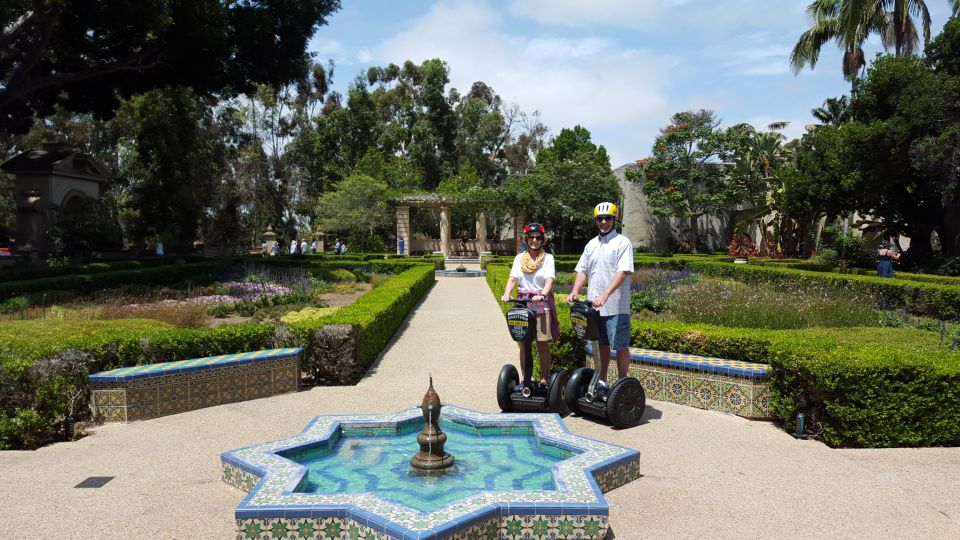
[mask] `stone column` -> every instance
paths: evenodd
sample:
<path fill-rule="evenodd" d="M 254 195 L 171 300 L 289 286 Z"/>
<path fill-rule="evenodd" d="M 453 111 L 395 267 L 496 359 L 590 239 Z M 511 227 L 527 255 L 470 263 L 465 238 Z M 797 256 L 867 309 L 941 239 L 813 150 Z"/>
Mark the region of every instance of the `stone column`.
<path fill-rule="evenodd" d="M 450 246 L 451 234 L 451 208 L 448 206 L 441 206 L 440 211 L 440 234 L 441 250 L 445 258 L 451 254 Z"/>
<path fill-rule="evenodd" d="M 478 255 L 485 251 L 489 251 L 489 248 L 486 237 L 487 233 L 487 228 L 486 215 L 485 211 L 479 211 L 476 215 L 476 242 Z"/>
<path fill-rule="evenodd" d="M 526 215 L 521 211 L 518 211 L 514 217 L 514 227 L 515 247 L 515 251 L 518 255 L 522 251 L 523 235 L 523 228 L 525 224 Z"/>
<path fill-rule="evenodd" d="M 411 247 L 410 207 L 399 205 L 396 208 L 396 221 L 397 253 L 401 255 L 409 255 Z M 400 240 L 404 239 L 404 252 L 400 252 Z"/>

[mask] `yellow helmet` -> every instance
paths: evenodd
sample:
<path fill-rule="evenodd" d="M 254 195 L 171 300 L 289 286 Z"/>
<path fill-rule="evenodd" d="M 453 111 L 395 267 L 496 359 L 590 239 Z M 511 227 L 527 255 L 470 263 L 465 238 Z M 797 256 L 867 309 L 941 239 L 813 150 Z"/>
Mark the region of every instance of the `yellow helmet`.
<path fill-rule="evenodd" d="M 609 216 L 617 217 L 618 213 L 618 208 L 614 203 L 608 202 L 601 202 L 595 206 L 593 213 L 594 217 L 610 215 Z"/>

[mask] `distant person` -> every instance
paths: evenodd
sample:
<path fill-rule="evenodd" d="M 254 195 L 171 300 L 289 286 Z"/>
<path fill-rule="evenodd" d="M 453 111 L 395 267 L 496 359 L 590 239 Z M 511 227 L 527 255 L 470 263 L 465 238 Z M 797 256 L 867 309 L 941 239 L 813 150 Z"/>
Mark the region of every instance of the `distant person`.
<path fill-rule="evenodd" d="M 342 242 L 341 244 L 341 239 L 338 237 L 335 242 L 334 246 L 334 250 L 333 250 L 336 255 L 339 255 L 341 252 L 341 248 Z"/>
<path fill-rule="evenodd" d="M 300 254 L 305 256 L 308 252 L 308 245 L 305 239 L 301 239 L 300 246 Z"/>
<path fill-rule="evenodd" d="M 155 252 L 156 256 L 161 257 L 165 256 L 164 255 L 164 247 L 162 241 L 158 239 L 155 248 Z"/>
<path fill-rule="evenodd" d="M 340 248 L 340 255 L 346 254 L 347 250 L 347 246 L 346 241 L 345 241 L 341 243 Z"/>
<path fill-rule="evenodd" d="M 313 254 L 317 254 L 318 244 L 317 240 L 313 240 L 310 246 L 310 253 Z"/>
<path fill-rule="evenodd" d="M 901 259 L 901 254 L 894 249 L 889 241 L 885 240 L 880 244 L 878 252 L 878 260 L 877 273 L 879 277 L 884 277 L 891 278 L 895 277 L 893 269 L 893 262 Z"/>
<path fill-rule="evenodd" d="M 289 255 L 296 255 L 298 246 L 296 239 L 293 239 L 289 247 Z"/>
<path fill-rule="evenodd" d="M 272 245 L 271 248 L 271 256 L 278 256 L 280 253 L 280 246 L 279 242 L 275 240 Z"/>

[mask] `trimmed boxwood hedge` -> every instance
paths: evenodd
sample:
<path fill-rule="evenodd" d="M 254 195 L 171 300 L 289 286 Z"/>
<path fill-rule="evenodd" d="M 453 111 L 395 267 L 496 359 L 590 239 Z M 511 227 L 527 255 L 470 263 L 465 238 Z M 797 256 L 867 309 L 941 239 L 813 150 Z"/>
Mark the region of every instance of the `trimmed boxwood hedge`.
<path fill-rule="evenodd" d="M 0 391 L 0 449 L 30 446 L 51 437 L 54 422 L 67 413 L 69 393 L 78 388 L 86 396 L 86 374 L 126 366 L 262 349 L 273 345 L 274 327 L 261 324 L 240 324 L 209 328 L 176 329 L 157 321 L 132 320 L 95 321 L 11 321 L 0 325 L 4 333 L 33 330 L 31 335 L 18 341 L 0 354 Z M 82 366 L 69 364 L 71 359 L 79 358 Z"/>
<path fill-rule="evenodd" d="M 388 266 L 392 270 L 407 268 L 331 316 L 294 325 L 293 336 L 281 326 L 246 323 L 207 328 L 172 328 L 158 321 L 130 320 L 93 321 L 60 320 L 16 321 L 0 323 L 0 340 L 7 338 L 0 349 L 0 449 L 34 446 L 52 437 L 55 421 L 67 413 L 69 392 L 86 386 L 86 374 L 118 367 L 302 344 L 310 356 L 313 331 L 326 324 L 348 324 L 355 328 L 355 367 L 350 380 L 358 380 L 391 338 L 409 312 L 434 282 L 434 265 L 402 261 Z M 382 260 L 370 263 L 344 262 L 345 268 L 370 267 L 390 263 Z M 229 259 L 211 264 L 229 265 Z M 174 270 L 182 265 L 163 269 Z M 82 369 L 76 371 L 77 361 Z"/>
<path fill-rule="evenodd" d="M 340 384 L 356 384 L 396 332 L 409 313 L 435 281 L 434 267 L 420 264 L 406 270 L 362 296 L 353 304 L 345 306 L 330 314 L 313 319 L 302 320 L 290 326 L 289 330 L 304 347 L 304 361 L 309 372 L 309 365 L 324 361 L 319 352 L 322 348 L 318 342 L 317 330 L 327 325 L 351 325 L 354 329 L 353 337 L 355 348 L 352 359 L 354 364 L 347 371 L 350 375 Z"/>
<path fill-rule="evenodd" d="M 77 274 L 86 274 L 110 271 L 149 268 L 164 264 L 171 265 L 175 264 L 176 257 L 161 258 L 155 257 L 141 259 L 91 263 L 83 265 L 55 267 L 36 266 L 8 268 L 0 270 L 0 283 L 11 281 L 26 280 Z"/>
<path fill-rule="evenodd" d="M 960 351 L 949 350 L 936 333 L 907 328 L 813 328 L 797 330 L 773 330 L 733 328 L 672 322 L 635 321 L 631 333 L 631 346 L 770 364 L 771 410 L 787 430 L 793 430 L 797 412 L 805 412 L 809 427 L 827 443 L 833 446 L 885 447 L 906 446 L 960 446 Z M 568 310 L 560 308 L 561 339 L 551 349 L 572 365 L 581 365 L 584 355 L 582 347 L 573 337 Z M 487 281 L 495 297 L 499 298 L 509 273 L 509 267 L 492 265 L 487 268 Z"/>
<path fill-rule="evenodd" d="M 53 290 L 60 291 L 71 291 L 77 293 L 87 293 L 128 284 L 157 285 L 164 285 L 188 279 L 200 282 L 213 281 L 229 267 L 231 262 L 225 258 L 207 262 L 188 264 L 177 264 L 159 267 L 139 269 L 119 270 L 67 275 L 26 280 L 0 282 L 0 300 L 17 295 L 40 293 Z"/>

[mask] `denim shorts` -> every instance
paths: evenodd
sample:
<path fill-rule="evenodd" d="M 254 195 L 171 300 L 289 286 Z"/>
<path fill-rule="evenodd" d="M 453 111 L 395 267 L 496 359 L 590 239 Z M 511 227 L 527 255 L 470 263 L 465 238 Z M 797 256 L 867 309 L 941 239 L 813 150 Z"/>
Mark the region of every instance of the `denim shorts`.
<path fill-rule="evenodd" d="M 624 349 L 629 347 L 630 337 L 630 314 L 619 314 L 610 316 L 602 316 L 601 319 L 603 321 L 606 331 L 600 334 L 599 345 L 604 346 L 610 346 L 614 350 Z"/>

